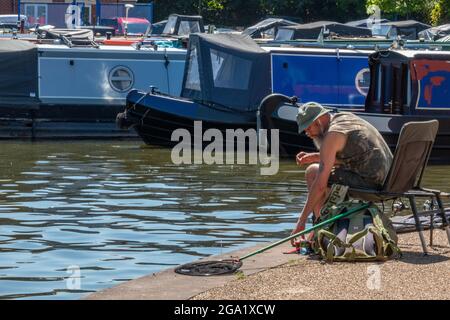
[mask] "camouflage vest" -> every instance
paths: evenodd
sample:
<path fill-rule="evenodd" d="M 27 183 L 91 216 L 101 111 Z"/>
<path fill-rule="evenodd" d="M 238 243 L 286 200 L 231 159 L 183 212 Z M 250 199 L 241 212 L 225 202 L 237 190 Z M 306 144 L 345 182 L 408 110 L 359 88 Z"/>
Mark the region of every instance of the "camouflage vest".
<path fill-rule="evenodd" d="M 341 112 L 334 115 L 331 120 L 328 132 L 338 132 L 346 135 L 347 141 L 343 150 L 337 153 L 336 158 L 339 167 L 353 172 L 357 174 L 367 181 L 373 182 L 381 186 L 384 182 L 392 162 L 393 157 L 389 148 L 380 133 L 371 124 L 355 115 L 347 112 Z"/>

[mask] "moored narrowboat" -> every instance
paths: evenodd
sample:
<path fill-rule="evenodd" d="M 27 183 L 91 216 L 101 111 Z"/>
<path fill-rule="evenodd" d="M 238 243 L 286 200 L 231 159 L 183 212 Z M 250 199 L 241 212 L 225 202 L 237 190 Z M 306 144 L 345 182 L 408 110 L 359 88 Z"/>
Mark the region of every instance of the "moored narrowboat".
<path fill-rule="evenodd" d="M 122 128 L 133 127 L 146 144 L 169 146 L 179 143 L 172 140 L 172 133 L 177 129 L 186 129 L 193 134 L 195 121 L 201 121 L 203 131 L 212 128 L 224 132 L 228 129 L 247 129 L 256 127 L 256 111 L 262 98 L 270 93 L 270 66 L 269 53 L 261 48 L 249 36 L 233 34 L 192 34 L 189 41 L 189 47 L 184 74 L 181 97 L 177 97 L 159 93 L 155 89 L 148 92 L 133 90 L 128 94 L 125 112 L 118 114 L 118 125 Z"/>
<path fill-rule="evenodd" d="M 394 150 L 400 130 L 404 123 L 412 121 L 424 121 L 432 119 L 439 119 L 439 130 L 430 160 L 435 163 L 449 163 L 450 155 L 450 84 L 450 54 L 439 51 L 425 51 L 391 50 L 373 53 L 369 58 L 370 72 L 370 85 L 365 103 L 365 112 L 353 112 L 377 128 L 386 140 L 390 147 Z M 296 118 L 299 105 L 286 96 L 282 95 L 272 95 L 264 100 L 260 107 L 259 114 L 260 129 L 279 129 L 281 154 L 292 156 L 301 151 L 311 151 L 315 149 L 311 141 L 303 134 L 298 133 Z M 336 108 L 333 112 L 340 112 Z"/>

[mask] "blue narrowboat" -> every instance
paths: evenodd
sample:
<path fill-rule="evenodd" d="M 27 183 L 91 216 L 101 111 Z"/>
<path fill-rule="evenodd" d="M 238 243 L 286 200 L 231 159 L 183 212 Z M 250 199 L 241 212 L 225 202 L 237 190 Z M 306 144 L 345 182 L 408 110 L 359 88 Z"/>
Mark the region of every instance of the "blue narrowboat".
<path fill-rule="evenodd" d="M 202 121 L 202 131 L 213 128 L 224 132 L 228 129 L 244 129 L 256 127 L 256 112 L 262 98 L 270 93 L 270 58 L 268 53 L 259 46 L 248 36 L 236 34 L 197 34 L 190 35 L 189 46 L 184 73 L 181 97 L 177 97 L 161 93 L 154 89 L 149 92 L 133 90 L 128 94 L 126 107 L 125 111 L 117 115 L 117 122 L 120 128 L 126 128 L 133 127 L 146 144 L 150 144 L 168 146 L 175 145 L 178 141 L 172 141 L 172 133 L 177 129 L 185 129 L 194 134 L 194 121 Z"/>
<path fill-rule="evenodd" d="M 368 89 L 369 70 L 368 65 L 368 55 L 374 51 L 345 49 L 336 49 L 260 47 L 249 36 L 232 34 L 193 34 L 190 38 L 182 88 L 181 98 L 159 93 L 155 88 L 149 92 L 134 90 L 128 93 L 126 111 L 118 115 L 118 126 L 125 128 L 132 126 L 147 144 L 172 145 L 171 136 L 173 130 L 180 128 L 193 129 L 193 121 L 203 121 L 203 129 L 214 128 L 222 130 L 237 128 L 256 128 L 256 111 L 263 97 L 273 92 L 302 96 L 302 101 L 313 100 L 339 107 L 362 110 Z"/>
<path fill-rule="evenodd" d="M 395 147 L 401 127 L 406 123 L 412 121 L 424 121 L 432 119 L 439 119 L 439 129 L 430 160 L 436 163 L 450 163 L 450 54 L 444 51 L 389 50 L 376 52 L 370 55 L 369 59 L 370 71 L 370 84 L 366 99 L 364 112 L 353 112 L 370 123 L 378 129 L 393 150 Z M 284 95 L 275 94 L 264 99 L 260 106 L 259 118 L 260 128 L 267 129 L 279 129 L 281 154 L 289 156 L 294 155 L 300 151 L 311 151 L 315 149 L 310 139 L 303 134 L 299 134 L 296 121 L 296 117 L 299 105 L 292 99 Z M 332 107 L 336 113 L 340 110 Z"/>

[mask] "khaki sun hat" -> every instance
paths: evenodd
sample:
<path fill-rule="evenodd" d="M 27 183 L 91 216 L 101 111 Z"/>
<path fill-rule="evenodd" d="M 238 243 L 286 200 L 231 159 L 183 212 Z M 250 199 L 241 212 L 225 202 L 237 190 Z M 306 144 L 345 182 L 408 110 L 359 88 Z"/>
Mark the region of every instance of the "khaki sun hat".
<path fill-rule="evenodd" d="M 314 102 L 309 102 L 300 106 L 298 112 L 297 116 L 298 130 L 300 134 L 311 125 L 315 121 L 320 117 L 325 114 L 331 112 L 318 103 Z"/>

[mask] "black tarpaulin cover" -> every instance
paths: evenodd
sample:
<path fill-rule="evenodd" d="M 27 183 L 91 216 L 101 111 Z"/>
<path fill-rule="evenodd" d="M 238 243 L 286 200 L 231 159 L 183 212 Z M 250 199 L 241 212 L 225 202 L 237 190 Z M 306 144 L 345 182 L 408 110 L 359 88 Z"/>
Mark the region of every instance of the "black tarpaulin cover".
<path fill-rule="evenodd" d="M 264 20 L 263 20 L 254 25 L 249 27 L 242 32 L 242 34 L 247 35 L 248 35 L 253 38 L 259 38 L 261 37 L 261 33 L 272 28 L 277 28 L 281 26 L 285 26 L 296 25 L 298 24 L 292 21 L 279 18 L 269 18 Z"/>
<path fill-rule="evenodd" d="M 419 32 L 429 28 L 432 26 L 413 20 L 406 20 L 404 21 L 395 21 L 381 24 L 387 26 L 391 26 L 391 28 L 387 35 L 388 38 L 393 39 L 399 36 L 404 39 L 413 40 L 418 39 Z"/>
<path fill-rule="evenodd" d="M 294 26 L 280 27 L 279 30 L 292 30 L 291 39 L 287 40 L 305 39 L 317 39 L 322 29 L 325 27 L 329 32 L 341 37 L 371 37 L 372 35 L 371 30 L 366 28 L 355 27 L 335 22 L 329 21 L 318 21 L 311 23 L 303 24 Z M 281 40 L 285 40 L 287 39 L 279 39 Z"/>
<path fill-rule="evenodd" d="M 13 98 L 17 97 L 17 99 L 26 98 L 33 98 L 37 97 L 38 87 L 38 77 L 37 73 L 38 53 L 36 45 L 26 41 L 14 40 L 0 40 L 0 102 L 6 98 Z"/>
<path fill-rule="evenodd" d="M 430 28 L 419 32 L 419 37 L 423 37 L 426 40 L 436 40 L 447 36 L 450 35 L 450 24 L 444 24 L 446 25 L 442 25 Z"/>
<path fill-rule="evenodd" d="M 198 101 L 203 103 L 220 105 L 243 111 L 256 110 L 262 98 L 270 93 L 270 56 L 268 52 L 260 48 L 249 36 L 238 34 L 197 34 L 190 34 L 189 47 L 186 63 L 183 84 L 182 97 Z"/>

